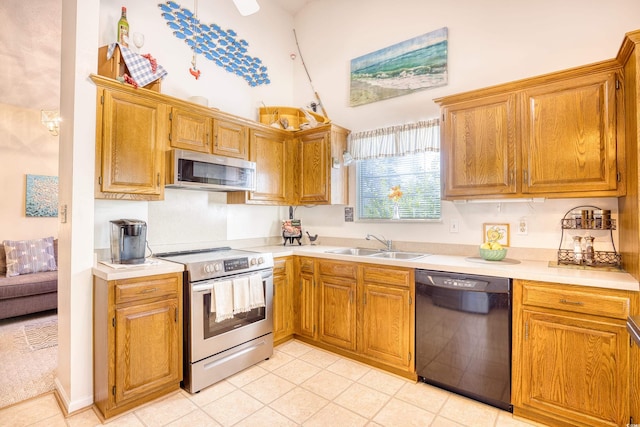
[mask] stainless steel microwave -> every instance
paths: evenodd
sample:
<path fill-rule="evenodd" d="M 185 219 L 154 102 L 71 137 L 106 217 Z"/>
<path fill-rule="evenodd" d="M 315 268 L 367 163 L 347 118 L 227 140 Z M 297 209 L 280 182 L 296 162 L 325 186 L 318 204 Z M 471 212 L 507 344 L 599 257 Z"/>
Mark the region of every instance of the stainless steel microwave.
<path fill-rule="evenodd" d="M 255 191 L 256 185 L 256 163 L 245 160 L 180 149 L 173 149 L 167 152 L 167 173 L 165 186 L 169 188 L 176 188 L 211 191 Z"/>

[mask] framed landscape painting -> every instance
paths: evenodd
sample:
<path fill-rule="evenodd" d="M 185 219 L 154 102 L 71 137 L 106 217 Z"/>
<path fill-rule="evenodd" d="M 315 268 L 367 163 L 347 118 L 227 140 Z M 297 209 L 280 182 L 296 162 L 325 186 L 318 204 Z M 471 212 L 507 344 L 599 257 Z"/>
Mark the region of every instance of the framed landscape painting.
<path fill-rule="evenodd" d="M 448 81 L 448 29 L 444 27 L 434 31 L 376 51 L 351 60 L 350 79 L 350 106 L 362 105 L 427 89 L 446 85 Z"/>

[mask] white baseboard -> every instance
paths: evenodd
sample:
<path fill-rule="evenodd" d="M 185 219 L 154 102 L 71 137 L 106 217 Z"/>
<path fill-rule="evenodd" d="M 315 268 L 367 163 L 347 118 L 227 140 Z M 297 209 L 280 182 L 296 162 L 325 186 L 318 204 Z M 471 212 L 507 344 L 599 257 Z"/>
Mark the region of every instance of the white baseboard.
<path fill-rule="evenodd" d="M 81 410 L 90 406 L 94 403 L 93 395 L 88 396 L 74 401 L 70 401 L 65 389 L 56 377 L 54 381 L 55 388 L 67 414 L 71 414 L 77 411 Z"/>

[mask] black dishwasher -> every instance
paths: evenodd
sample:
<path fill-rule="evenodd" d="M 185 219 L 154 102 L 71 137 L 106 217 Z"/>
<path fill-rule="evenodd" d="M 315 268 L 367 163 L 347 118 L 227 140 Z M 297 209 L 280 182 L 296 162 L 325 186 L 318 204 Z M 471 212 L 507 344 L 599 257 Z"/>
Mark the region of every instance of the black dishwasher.
<path fill-rule="evenodd" d="M 511 394 L 511 279 L 505 278 L 452 273 L 417 269 L 416 274 L 416 369 L 419 380 L 508 411 L 513 410 L 510 400 Z"/>

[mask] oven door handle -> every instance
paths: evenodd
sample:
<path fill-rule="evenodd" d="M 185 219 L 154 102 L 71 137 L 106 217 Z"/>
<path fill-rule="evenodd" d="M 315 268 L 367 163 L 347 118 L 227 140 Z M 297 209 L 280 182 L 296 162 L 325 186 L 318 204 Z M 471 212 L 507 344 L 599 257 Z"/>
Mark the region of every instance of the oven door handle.
<path fill-rule="evenodd" d="M 211 292 L 213 285 L 212 281 L 209 283 L 200 284 L 192 286 L 192 291 L 195 292 L 202 292 L 204 293 Z"/>

